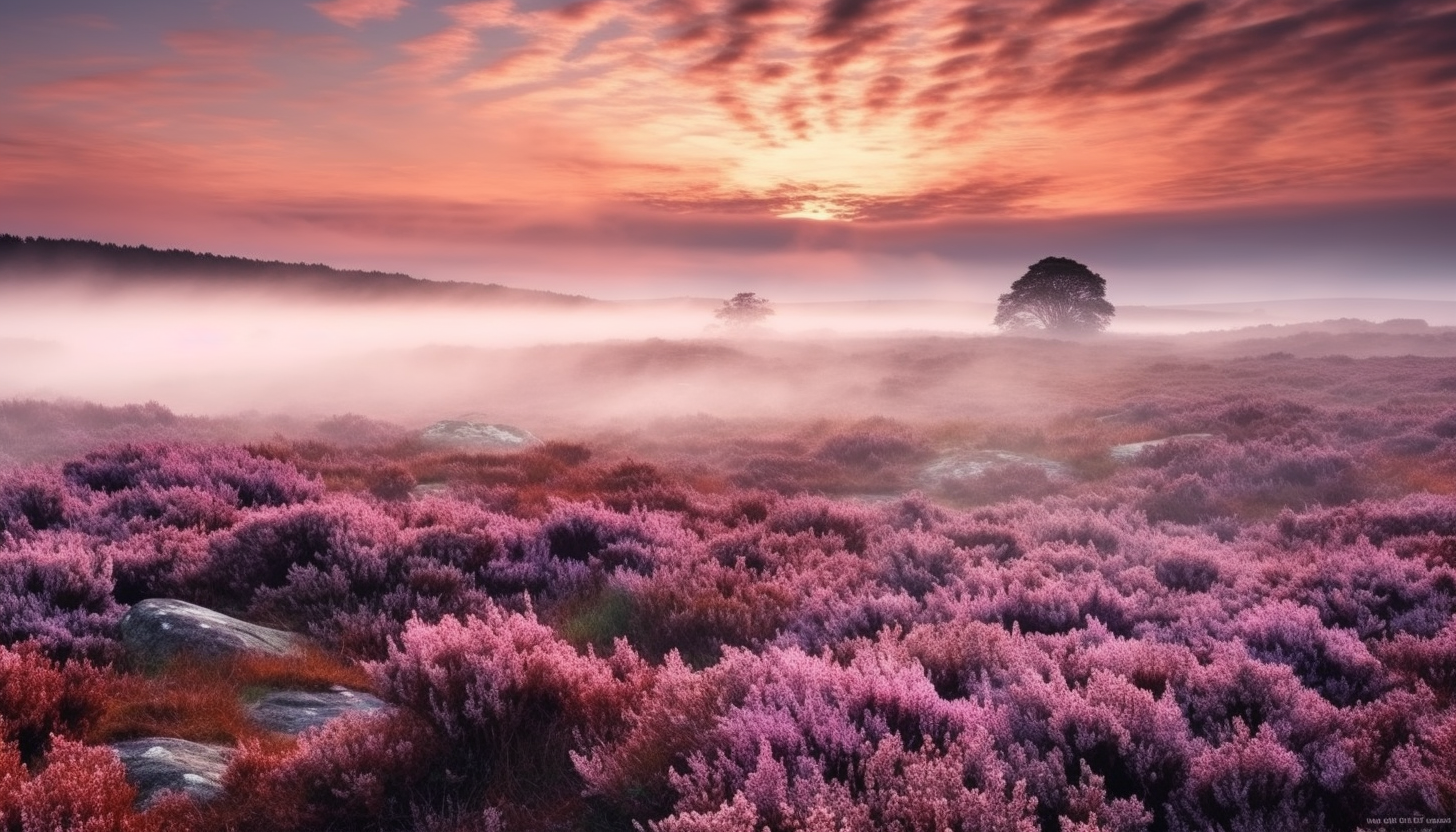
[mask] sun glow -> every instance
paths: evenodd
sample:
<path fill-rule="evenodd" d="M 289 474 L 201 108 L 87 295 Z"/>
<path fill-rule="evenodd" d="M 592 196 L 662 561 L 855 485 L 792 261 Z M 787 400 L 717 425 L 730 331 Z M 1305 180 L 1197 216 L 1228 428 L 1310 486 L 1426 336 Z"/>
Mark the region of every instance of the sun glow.
<path fill-rule="evenodd" d="M 817 221 L 852 221 L 853 217 L 850 210 L 832 201 L 813 200 L 804 202 L 794 211 L 777 214 L 778 218 L 789 219 L 805 219 Z"/>

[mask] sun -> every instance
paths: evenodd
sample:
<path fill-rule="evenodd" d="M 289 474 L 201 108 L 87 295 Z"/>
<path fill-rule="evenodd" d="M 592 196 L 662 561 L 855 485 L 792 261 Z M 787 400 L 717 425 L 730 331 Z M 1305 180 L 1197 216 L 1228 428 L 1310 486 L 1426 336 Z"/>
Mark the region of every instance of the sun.
<path fill-rule="evenodd" d="M 805 219 L 824 222 L 833 221 L 847 222 L 852 220 L 852 215 L 847 208 L 831 201 L 821 200 L 811 200 L 800 204 L 796 210 L 775 215 L 780 218 L 791 219 Z"/>

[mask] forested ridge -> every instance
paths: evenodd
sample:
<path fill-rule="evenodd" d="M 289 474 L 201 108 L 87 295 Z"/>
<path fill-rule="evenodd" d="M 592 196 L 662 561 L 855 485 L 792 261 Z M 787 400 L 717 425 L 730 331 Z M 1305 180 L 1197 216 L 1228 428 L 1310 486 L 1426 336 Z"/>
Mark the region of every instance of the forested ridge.
<path fill-rule="evenodd" d="M 293 263 L 174 249 L 158 249 L 147 246 L 0 234 L 0 284 L 48 283 L 60 278 L 121 288 L 159 283 L 187 282 L 207 287 L 238 289 L 254 288 L 283 289 L 355 299 L 469 300 L 527 302 L 574 305 L 592 302 L 588 298 L 543 291 L 518 289 L 496 284 L 425 280 L 400 273 L 341 269 L 318 263 Z"/>

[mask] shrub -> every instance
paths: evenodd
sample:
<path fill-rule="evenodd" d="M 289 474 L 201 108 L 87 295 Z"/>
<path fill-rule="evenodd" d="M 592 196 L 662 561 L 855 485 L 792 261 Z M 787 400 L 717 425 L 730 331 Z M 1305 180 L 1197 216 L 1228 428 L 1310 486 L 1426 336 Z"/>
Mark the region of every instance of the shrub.
<path fill-rule="evenodd" d="M 1152 408 L 1091 424 L 1085 415 L 1019 429 L 1021 445 L 1072 453 L 1179 432 L 1220 431 L 1221 439 L 1164 444 L 1090 482 L 1058 482 L 1034 503 L 988 485 L 982 508 L 960 511 L 915 495 L 880 504 L 729 488 L 711 469 L 800 491 L 889 488 L 910 469 L 915 433 L 894 424 L 861 424 L 825 437 L 823 425 L 793 437 L 662 434 L 613 442 L 651 446 L 650 463 L 564 446 L 511 455 L 293 442 L 250 451 L 176 444 L 117 445 L 56 466 L 0 474 L 0 830 L 22 829 L 16 794 L 58 795 L 32 785 L 87 741 L 156 734 L 243 743 L 225 804 L 196 810 L 185 800 L 102 821 L 190 829 L 418 828 L 432 832 L 511 828 L 969 828 L 1138 830 L 1347 827 L 1366 817 L 1449 811 L 1456 578 L 1456 446 L 1429 431 L 1451 404 L 1434 393 L 1391 399 L 1392 386 L 1449 372 L 1445 364 L 1395 358 L 1383 364 L 1264 360 L 1185 368 Z M 328 655 L 173 666 L 153 677 L 122 675 L 97 665 L 120 658 L 113 632 L 126 603 L 170 594 L 306 632 L 335 652 L 374 659 L 367 675 Z M 267 736 L 247 721 L 238 696 L 277 686 L 373 685 L 399 708 L 386 717 L 347 719 L 294 741 Z M 408 501 L 358 494 L 389 467 L 453 488 Z M 1000 427 L 948 425 L 939 440 L 984 444 Z M 1186 392 L 1195 382 L 1244 396 Z M 105 781 L 95 768 L 76 783 Z"/>
<path fill-rule="evenodd" d="M 416 803 L 443 784 L 434 764 L 441 751 L 439 739 L 418 717 L 404 711 L 385 714 L 347 714 L 303 735 L 291 751 L 272 750 L 256 741 L 246 743 L 224 777 L 229 791 L 219 812 L 235 828 L 279 831 L 336 828 L 363 830 L 406 828 Z"/>
<path fill-rule="evenodd" d="M 1219 578 L 1219 567 L 1217 559 L 1209 554 L 1185 548 L 1181 548 L 1165 555 L 1156 562 L 1154 572 L 1159 582 L 1170 589 L 1192 592 L 1207 592 Z"/>
<path fill-rule="evenodd" d="M 123 767 L 111 749 L 89 747 L 61 738 L 55 738 L 39 772 L 28 782 L 21 785 L 14 799 L 21 832 L 64 830 L 68 832 L 138 832 L 146 828 L 144 821 L 133 813 L 132 806 L 136 793 L 126 779 Z"/>
<path fill-rule="evenodd" d="M 52 472 L 36 468 L 12 472 L 0 479 L 0 541 L 7 535 L 13 538 L 25 537 L 35 532 L 64 527 L 68 517 L 75 509 L 71 496 L 66 492 L 63 480 Z"/>
<path fill-rule="evenodd" d="M 375 472 L 367 489 L 375 496 L 385 500 L 401 500 L 407 498 L 418 483 L 414 476 L 408 469 L 401 465 L 390 465 Z"/>
<path fill-rule="evenodd" d="M 115 689 L 115 678 L 110 672 L 98 669 L 84 662 L 71 662 L 61 665 L 45 657 L 34 642 L 25 642 L 13 648 L 0 647 L 0 743 L 15 743 L 24 759 L 34 762 L 51 736 L 78 738 L 85 735 L 98 718 Z"/>
<path fill-rule="evenodd" d="M 287 586 L 296 571 L 312 568 L 324 573 L 335 569 L 348 574 L 354 581 L 370 584 L 381 594 L 394 586 L 391 563 L 398 526 L 372 505 L 356 499 L 336 497 L 326 502 L 255 511 L 231 529 L 211 539 L 209 563 L 194 577 L 195 592 L 231 607 L 245 606 L 257 591 Z"/>
<path fill-rule="evenodd" d="M 1262 732 L 1255 736 L 1240 722 L 1236 722 L 1234 737 L 1216 747 L 1207 748 L 1191 759 L 1187 785 L 1174 799 L 1170 829 L 1196 830 L 1289 829 L 1324 825 L 1325 820 L 1320 813 L 1311 811 L 1304 767 L 1298 757 Z"/>
<path fill-rule="evenodd" d="M 118 648 L 112 637 L 123 610 L 114 599 L 110 562 L 77 533 L 39 535 L 10 547 L 0 547 L 0 646 L 30 639 L 56 658 L 85 657 L 103 662 L 115 657 Z"/>
<path fill-rule="evenodd" d="M 913 460 L 925 453 L 925 446 L 906 428 L 889 421 L 877 420 L 831 435 L 821 443 L 815 454 L 819 458 L 846 466 L 875 469 L 891 464 Z"/>
<path fill-rule="evenodd" d="M 451 756 L 476 777 L 504 783 L 514 792 L 530 787 L 557 793 L 570 772 L 568 755 L 575 732 L 593 733 L 608 730 L 621 718 L 625 691 L 608 663 L 589 654 L 583 656 L 530 614 L 508 613 L 492 606 L 480 617 L 446 618 L 434 625 L 412 620 L 386 660 L 369 666 L 383 696 L 424 716 L 448 742 Z"/>
<path fill-rule="evenodd" d="M 92 491 L 111 493 L 148 486 L 156 488 L 193 487 L 231 497 L 231 502 L 242 508 L 283 505 L 315 498 L 322 492 L 319 486 L 285 463 L 256 457 L 239 448 L 221 446 L 153 445 L 122 445 L 88 453 L 82 459 L 66 463 L 62 470 L 68 481 Z"/>

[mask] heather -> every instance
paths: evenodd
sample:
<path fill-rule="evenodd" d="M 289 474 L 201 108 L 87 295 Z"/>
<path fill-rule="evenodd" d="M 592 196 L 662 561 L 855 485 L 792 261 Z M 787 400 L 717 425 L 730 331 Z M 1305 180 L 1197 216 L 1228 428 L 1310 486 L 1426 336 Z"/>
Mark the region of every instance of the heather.
<path fill-rule="evenodd" d="M 1456 803 L 1456 386 L 1448 362 L 1418 358 L 1333 359 L 1268 356 L 1138 364 L 1085 384 L 1075 406 L 1048 409 L 1040 419 L 872 417 L 748 422 L 704 416 L 574 435 L 513 454 L 439 448 L 381 431 L 373 442 L 334 442 L 313 434 L 240 444 L 142 435 L 0 473 L 0 829 L 287 829 L 1016 830 L 1358 829 L 1368 817 L 1452 816 Z M 149 597 L 177 598 L 311 637 L 315 653 L 262 665 L 137 667 L 120 648 L 115 625 L 129 606 Z M 222 800 L 202 806 L 177 798 L 139 810 L 103 742 L 155 733 L 237 746 Z M 395 707 L 383 716 L 348 716 L 292 739 L 250 727 L 236 703 L 280 681 L 319 688 L 341 682 L 369 688 Z M 1002 463 L 949 479 L 926 476 L 939 461 L 991 450 L 1008 453 Z M 1115 445 L 1184 436 L 1116 459 Z"/>

